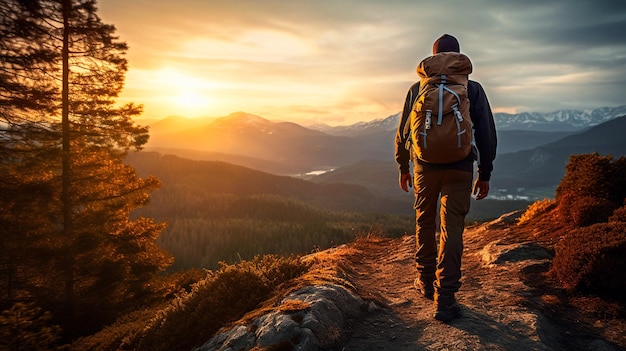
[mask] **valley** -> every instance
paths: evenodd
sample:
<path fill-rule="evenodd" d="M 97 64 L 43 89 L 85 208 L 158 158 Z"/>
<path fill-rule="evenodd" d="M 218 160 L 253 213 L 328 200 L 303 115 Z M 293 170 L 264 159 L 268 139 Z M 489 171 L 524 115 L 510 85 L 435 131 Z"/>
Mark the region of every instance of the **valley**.
<path fill-rule="evenodd" d="M 134 215 L 148 217 L 169 224 L 159 237 L 159 244 L 175 256 L 174 270 L 196 267 L 217 268 L 220 261 L 231 263 L 266 253 L 301 254 L 352 241 L 357 237 L 369 233 L 384 233 L 395 238 L 414 231 L 413 194 L 401 191 L 397 184 L 398 171 L 394 159 L 394 137 L 399 114 L 381 120 L 340 127 L 318 126 L 313 129 L 288 122 L 274 122 L 255 115 L 239 112 L 221 118 L 189 120 L 177 116 L 151 124 L 151 139 L 144 151 L 128 154 L 127 161 L 141 177 L 156 176 L 162 183 L 161 188 L 153 193 L 149 205 L 136 211 Z M 565 172 L 565 166 L 571 154 L 596 152 L 621 156 L 626 153 L 626 144 L 618 131 L 626 129 L 626 117 L 617 117 L 595 126 L 588 126 L 578 131 L 498 130 L 499 152 L 495 161 L 491 195 L 483 201 L 473 201 L 466 223 L 483 222 L 526 207 L 536 200 L 554 197 L 554 192 Z"/>
<path fill-rule="evenodd" d="M 272 174 L 295 177 L 321 183 L 344 183 L 362 186 L 375 194 L 392 197 L 400 196 L 397 185 L 397 167 L 394 161 L 394 139 L 400 115 L 396 114 L 382 119 L 345 126 L 312 125 L 308 127 L 289 122 L 277 122 L 243 112 L 239 112 L 219 118 L 191 119 L 172 117 L 152 123 L 150 127 L 151 138 L 145 150 L 174 155 L 193 160 L 218 161 L 243 166 Z M 598 152 L 618 157 L 626 153 L 626 142 L 619 132 L 625 128 L 626 106 L 588 111 L 564 110 L 546 114 L 532 113 L 510 114 L 498 113 L 494 115 L 498 137 L 498 154 L 494 163 L 491 200 L 509 199 L 533 200 L 553 197 L 554 189 L 565 172 L 564 168 L 570 154 Z"/>

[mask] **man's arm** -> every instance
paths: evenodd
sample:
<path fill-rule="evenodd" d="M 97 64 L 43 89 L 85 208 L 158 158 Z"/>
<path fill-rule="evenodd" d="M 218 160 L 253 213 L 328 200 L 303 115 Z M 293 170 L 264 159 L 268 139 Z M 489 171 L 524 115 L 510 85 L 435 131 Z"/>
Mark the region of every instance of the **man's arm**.
<path fill-rule="evenodd" d="M 497 137 L 493 116 L 485 91 L 479 83 L 474 81 L 470 81 L 468 90 L 470 101 L 470 114 L 473 124 L 475 141 L 479 152 L 478 169 L 479 176 L 478 180 L 482 182 L 489 182 L 493 166 L 493 161 L 496 157 Z M 488 183 L 482 186 L 488 191 Z"/>
<path fill-rule="evenodd" d="M 406 148 L 406 136 L 404 135 L 404 131 L 406 123 L 411 123 L 408 119 L 412 108 L 413 101 L 415 98 L 415 94 L 419 89 L 419 83 L 415 83 L 409 90 L 406 97 L 398 128 L 395 140 L 395 159 L 399 166 L 399 185 L 403 190 L 408 192 L 408 188 L 412 186 L 412 177 L 410 173 L 410 168 L 409 164 L 410 158 L 410 152 Z"/>

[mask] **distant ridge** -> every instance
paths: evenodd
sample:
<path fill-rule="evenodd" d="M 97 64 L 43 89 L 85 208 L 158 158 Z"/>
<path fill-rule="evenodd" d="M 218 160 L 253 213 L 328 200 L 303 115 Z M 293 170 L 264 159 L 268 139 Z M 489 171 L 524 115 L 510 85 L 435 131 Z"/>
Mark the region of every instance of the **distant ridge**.
<path fill-rule="evenodd" d="M 617 117 L 626 115 L 626 105 L 616 107 L 605 107 L 588 110 L 582 110 L 564 109 L 546 113 L 536 112 L 524 112 L 516 114 L 502 113 L 494 113 L 494 118 L 497 130 L 518 130 L 552 132 L 568 132 L 579 131 L 608 121 Z M 400 112 L 387 117 L 367 122 L 360 122 L 350 125 L 341 126 L 315 125 L 308 127 L 333 135 L 354 136 L 381 131 L 391 131 L 396 130 L 400 119 Z"/>
<path fill-rule="evenodd" d="M 318 130 L 332 135 L 343 136 L 356 136 L 385 131 L 394 131 L 397 129 L 399 122 L 401 112 L 391 115 L 385 118 L 377 119 L 367 122 L 358 122 L 352 125 L 338 126 L 321 125 L 321 124 L 309 126 L 309 128 Z"/>
<path fill-rule="evenodd" d="M 251 194 L 268 194 L 282 196 L 304 202 L 325 209 L 364 212 L 406 213 L 410 207 L 395 199 L 370 192 L 367 188 L 355 184 L 323 183 L 318 183 L 292 177 L 276 175 L 221 161 L 196 161 L 173 155 L 162 154 L 155 152 L 142 151 L 128 154 L 126 161 L 136 169 L 138 174 L 142 177 L 153 175 L 163 182 L 163 186 L 159 191 L 172 193 L 184 189 L 190 193 L 202 194 L 207 193 L 230 194 L 241 196 L 247 196 Z"/>
<path fill-rule="evenodd" d="M 596 152 L 602 155 L 612 155 L 616 158 L 626 155 L 626 140 L 623 136 L 623 132 L 626 128 L 626 115 L 609 121 L 580 133 L 568 136 L 557 141 L 531 149 L 497 156 L 493 166 L 497 173 L 492 179 L 494 186 L 506 188 L 519 187 L 531 188 L 536 187 L 555 187 L 565 173 L 565 167 L 570 156 L 574 154 L 584 154 Z"/>
<path fill-rule="evenodd" d="M 358 137 L 370 134 L 395 131 L 398 126 L 401 112 L 386 117 L 366 122 L 358 122 L 350 125 L 332 126 L 325 124 L 298 124 L 290 122 L 271 121 L 259 116 L 239 111 L 226 116 L 215 118 L 195 118 L 195 119 L 173 116 L 150 123 L 152 135 L 166 134 L 213 123 L 213 122 L 244 125 L 277 124 L 289 124 L 335 136 L 343 136 Z M 574 132 L 598 125 L 626 114 L 626 105 L 615 107 L 605 107 L 586 110 L 564 109 L 546 113 L 536 112 L 524 112 L 515 114 L 505 113 L 494 113 L 496 128 L 500 131 L 516 130 L 550 132 Z"/>
<path fill-rule="evenodd" d="M 350 163 L 365 156 L 374 157 L 389 157 L 389 147 L 381 147 L 376 143 L 372 143 L 373 138 L 368 138 L 362 142 L 356 141 L 351 137 L 332 135 L 304 127 L 296 123 L 271 121 L 259 116 L 242 112 L 237 112 L 224 117 L 205 119 L 193 119 L 169 118 L 153 124 L 150 129 L 150 138 L 146 146 L 146 150 L 180 150 L 175 154 L 181 154 L 182 150 L 187 150 L 198 155 L 222 155 L 218 158 L 230 162 L 235 162 L 248 166 L 254 166 L 253 160 L 269 160 L 276 165 L 268 164 L 263 170 L 285 174 L 283 170 L 289 170 L 289 174 L 323 170 Z M 234 155 L 229 160 L 225 155 Z M 383 140 L 390 141 L 389 137 L 384 137 Z"/>
<path fill-rule="evenodd" d="M 626 154 L 626 139 L 622 134 L 626 127 L 626 116 L 614 119 L 579 133 L 570 134 L 558 140 L 547 143 L 543 145 L 520 151 L 498 155 L 494 162 L 494 172 L 491 179 L 494 192 L 499 188 L 508 189 L 527 188 L 554 188 L 559 182 L 565 173 L 565 167 L 570 155 L 597 152 L 603 155 L 611 154 L 617 158 Z M 324 182 L 345 182 L 365 186 L 374 191 L 391 194 L 394 189 L 397 193 L 397 166 L 391 157 L 388 161 L 372 160 L 363 160 L 315 177 L 313 181 Z M 528 132 L 522 132 L 525 136 Z"/>
<path fill-rule="evenodd" d="M 218 160 L 236 164 L 272 173 L 286 175 L 301 175 L 346 166 L 365 159 L 373 159 L 383 161 L 391 161 L 394 157 L 394 141 L 399 116 L 392 116 L 374 121 L 358 123 L 352 126 L 338 127 L 325 126 L 305 127 L 295 123 L 271 121 L 255 115 L 238 112 L 225 117 L 188 119 L 181 117 L 170 117 L 150 124 L 150 139 L 145 149 L 178 155 L 187 158 L 198 160 Z M 576 132 L 554 132 L 525 130 L 519 131 L 498 130 L 498 154 L 533 148 L 551 142 Z"/>
<path fill-rule="evenodd" d="M 626 115 L 626 105 L 617 107 L 606 107 L 590 110 L 559 110 L 548 113 L 532 113 L 526 112 L 518 114 L 497 113 L 494 116 L 497 128 L 504 130 L 526 130 L 549 131 L 577 131 L 598 125 L 616 118 L 622 116 Z"/>

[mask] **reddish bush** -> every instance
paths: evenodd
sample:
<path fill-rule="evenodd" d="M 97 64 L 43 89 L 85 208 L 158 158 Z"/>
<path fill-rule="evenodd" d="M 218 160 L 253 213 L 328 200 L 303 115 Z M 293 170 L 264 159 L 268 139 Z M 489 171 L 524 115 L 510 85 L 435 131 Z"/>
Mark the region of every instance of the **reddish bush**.
<path fill-rule="evenodd" d="M 556 190 L 557 212 L 563 223 L 575 226 L 585 226 L 597 223 L 606 222 L 616 208 L 620 206 L 626 196 L 626 157 L 621 157 L 615 161 L 612 156 L 601 156 L 596 153 L 590 154 L 572 155 L 566 167 L 566 173 Z"/>
<path fill-rule="evenodd" d="M 577 229 L 566 236 L 556 247 L 552 270 L 555 275 L 567 288 L 584 292 L 595 293 L 602 296 L 611 296 L 626 301 L 626 246 L 626 223 L 601 223 Z"/>
<path fill-rule="evenodd" d="M 607 222 L 608 218 L 613 214 L 616 204 L 605 198 L 593 196 L 578 196 L 575 194 L 569 193 L 561 196 L 559 200 L 557 210 L 560 218 L 566 223 L 577 227 L 581 227 L 599 223 Z"/>
<path fill-rule="evenodd" d="M 611 155 L 606 156 L 602 156 L 597 153 L 587 154 L 571 155 L 566 168 L 566 173 L 556 190 L 556 199 L 558 200 L 561 196 L 573 193 L 582 196 L 593 196 L 607 199 L 614 202 L 621 203 L 626 195 L 626 188 L 624 180 L 626 176 L 626 157 L 621 157 L 615 161 Z"/>
<path fill-rule="evenodd" d="M 625 205 L 619 208 L 614 211 L 612 216 L 607 220 L 610 222 L 626 222 L 626 203 Z"/>

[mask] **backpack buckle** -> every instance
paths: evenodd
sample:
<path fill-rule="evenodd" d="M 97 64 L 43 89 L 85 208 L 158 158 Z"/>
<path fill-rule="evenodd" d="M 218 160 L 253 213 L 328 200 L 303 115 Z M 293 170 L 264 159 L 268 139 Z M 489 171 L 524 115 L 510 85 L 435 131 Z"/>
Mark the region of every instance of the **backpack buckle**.
<path fill-rule="evenodd" d="M 456 104 L 452 106 L 453 111 L 459 122 L 461 122 L 463 121 L 463 117 L 461 113 L 458 108 L 458 104 Z"/>

